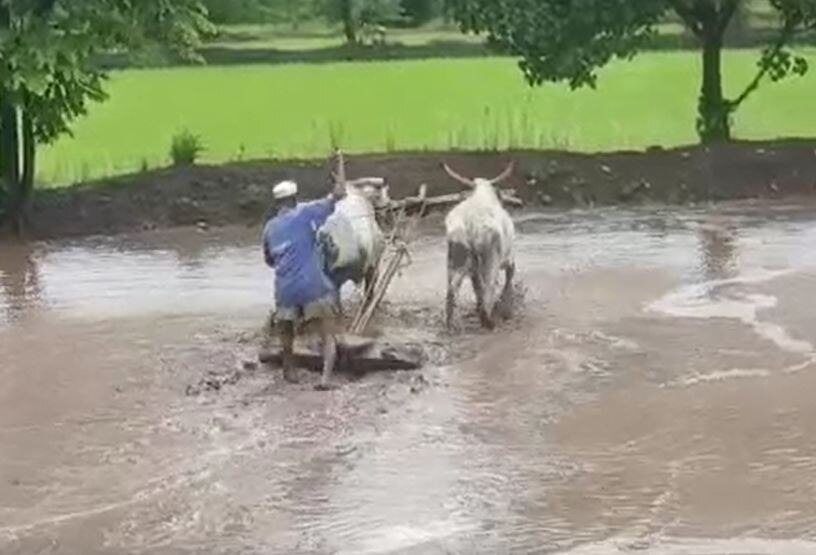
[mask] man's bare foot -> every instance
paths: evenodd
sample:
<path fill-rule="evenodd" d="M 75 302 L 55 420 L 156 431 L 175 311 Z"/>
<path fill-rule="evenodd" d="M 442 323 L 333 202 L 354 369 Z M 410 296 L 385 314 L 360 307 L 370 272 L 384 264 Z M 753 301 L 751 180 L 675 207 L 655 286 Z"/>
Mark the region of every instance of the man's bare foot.
<path fill-rule="evenodd" d="M 338 387 L 337 385 L 331 382 L 322 382 L 315 384 L 314 389 L 318 391 L 329 391 L 337 389 Z"/>

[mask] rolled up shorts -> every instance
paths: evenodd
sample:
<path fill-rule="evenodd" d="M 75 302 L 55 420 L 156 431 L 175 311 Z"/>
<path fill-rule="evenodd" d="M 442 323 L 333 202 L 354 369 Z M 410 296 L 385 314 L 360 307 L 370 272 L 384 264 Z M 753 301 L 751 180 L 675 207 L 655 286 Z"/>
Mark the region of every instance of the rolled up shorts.
<path fill-rule="evenodd" d="M 332 296 L 327 296 L 315 300 L 304 305 L 284 306 L 277 306 L 274 317 L 277 322 L 291 322 L 303 327 L 318 321 L 323 320 L 330 324 L 332 328 L 337 328 L 339 316 L 336 298 Z"/>

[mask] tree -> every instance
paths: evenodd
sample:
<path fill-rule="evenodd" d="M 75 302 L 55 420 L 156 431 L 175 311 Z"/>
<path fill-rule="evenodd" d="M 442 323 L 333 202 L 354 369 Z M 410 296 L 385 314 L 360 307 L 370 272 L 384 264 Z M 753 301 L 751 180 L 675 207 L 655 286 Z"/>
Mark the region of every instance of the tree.
<path fill-rule="evenodd" d="M 790 74 L 804 75 L 808 69 L 807 60 L 791 53 L 789 46 L 796 35 L 816 28 L 816 0 L 766 0 L 778 18 L 775 40 L 762 50 L 755 76 L 735 98 L 728 99 L 724 97 L 721 70 L 724 35 L 737 9 L 749 0 L 449 0 L 454 16 L 464 31 L 485 32 L 491 42 L 522 58 L 519 65 L 531 86 L 546 81 L 567 81 L 571 87 L 595 86 L 597 70 L 616 58 L 628 59 L 649 46 L 659 24 L 673 11 L 699 42 L 702 59 L 702 74 L 698 107 L 697 132 L 704 143 L 729 140 L 732 116 L 739 107 L 758 87 L 767 76 L 775 82 Z"/>
<path fill-rule="evenodd" d="M 210 19 L 213 23 L 220 24 L 259 23 L 272 22 L 276 23 L 289 22 L 295 22 L 311 17 L 317 17 L 316 0 L 200 0 L 208 11 Z"/>
<path fill-rule="evenodd" d="M 265 3 L 261 0 L 202 0 L 203 5 L 205 6 L 212 22 L 219 24 L 229 24 L 255 22 L 260 20 L 265 9 Z"/>
<path fill-rule="evenodd" d="M 344 36 L 349 44 L 356 44 L 358 40 L 358 33 L 362 25 L 381 23 L 387 20 L 396 18 L 401 15 L 401 0 L 324 0 L 323 11 L 329 21 L 342 23 Z"/>
<path fill-rule="evenodd" d="M 135 51 L 152 44 L 163 44 L 189 60 L 200 59 L 196 52 L 201 34 L 212 31 L 206 13 L 197 0 L 0 0 L 0 162 L 5 201 L 5 221 L 21 234 L 25 219 L 27 206 L 33 187 L 37 145 L 51 142 L 64 133 L 70 133 L 72 121 L 85 113 L 89 102 L 105 99 L 103 85 L 107 74 L 93 67 L 92 59 L 95 54 L 112 51 Z"/>
<path fill-rule="evenodd" d="M 410 18 L 411 22 L 415 25 L 421 25 L 442 14 L 443 8 L 443 0 L 401 0 L 402 9 L 406 16 Z"/>

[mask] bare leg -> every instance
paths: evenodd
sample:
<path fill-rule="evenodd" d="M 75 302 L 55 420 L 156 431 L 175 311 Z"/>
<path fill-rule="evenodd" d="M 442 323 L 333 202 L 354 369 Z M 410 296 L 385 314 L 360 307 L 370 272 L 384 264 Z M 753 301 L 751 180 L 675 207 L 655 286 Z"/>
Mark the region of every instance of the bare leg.
<path fill-rule="evenodd" d="M 449 274 L 446 304 L 446 325 L 449 330 L 451 329 L 454 310 L 455 310 L 456 298 L 457 295 L 465 276 L 462 272 L 455 270 L 449 270 Z"/>
<path fill-rule="evenodd" d="M 262 330 L 262 342 L 263 348 L 267 349 L 270 348 L 272 340 L 278 336 L 277 332 L 278 328 L 276 322 L 275 311 L 271 309 L 269 314 Z"/>
<path fill-rule="evenodd" d="M 295 335 L 294 322 L 288 321 L 283 321 L 279 323 L 279 331 L 282 348 L 282 360 L 284 377 L 287 382 L 294 383 L 298 382 L 297 377 L 294 372 L 293 363 L 293 351 Z"/>
<path fill-rule="evenodd" d="M 321 381 L 315 388 L 319 390 L 328 390 L 332 388 L 331 380 L 337 356 L 337 342 L 332 328 L 332 324 L 329 319 L 323 318 L 320 322 L 320 331 L 324 363 Z"/>

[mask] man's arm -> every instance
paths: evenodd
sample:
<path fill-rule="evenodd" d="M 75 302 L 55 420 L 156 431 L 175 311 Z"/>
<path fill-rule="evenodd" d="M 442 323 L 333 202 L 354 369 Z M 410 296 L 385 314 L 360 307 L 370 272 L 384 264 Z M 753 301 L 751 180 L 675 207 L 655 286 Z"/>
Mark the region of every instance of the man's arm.
<path fill-rule="evenodd" d="M 333 189 L 329 197 L 335 202 L 342 200 L 346 196 L 347 192 L 347 188 L 345 183 L 335 182 Z"/>
<path fill-rule="evenodd" d="M 274 258 L 272 255 L 269 245 L 269 242 L 271 230 L 270 228 L 271 220 L 264 226 L 264 229 L 262 235 L 262 241 L 264 258 L 266 265 L 270 267 L 274 267 L 275 263 Z"/>
<path fill-rule="evenodd" d="M 328 218 L 334 211 L 337 202 L 343 199 L 346 195 L 346 186 L 337 182 L 329 196 L 323 199 L 303 204 L 303 209 L 309 219 L 318 227 L 323 225 Z"/>
<path fill-rule="evenodd" d="M 275 264 L 274 260 L 269 249 L 267 242 L 264 239 L 263 249 L 265 262 L 269 267 L 274 268 Z"/>

